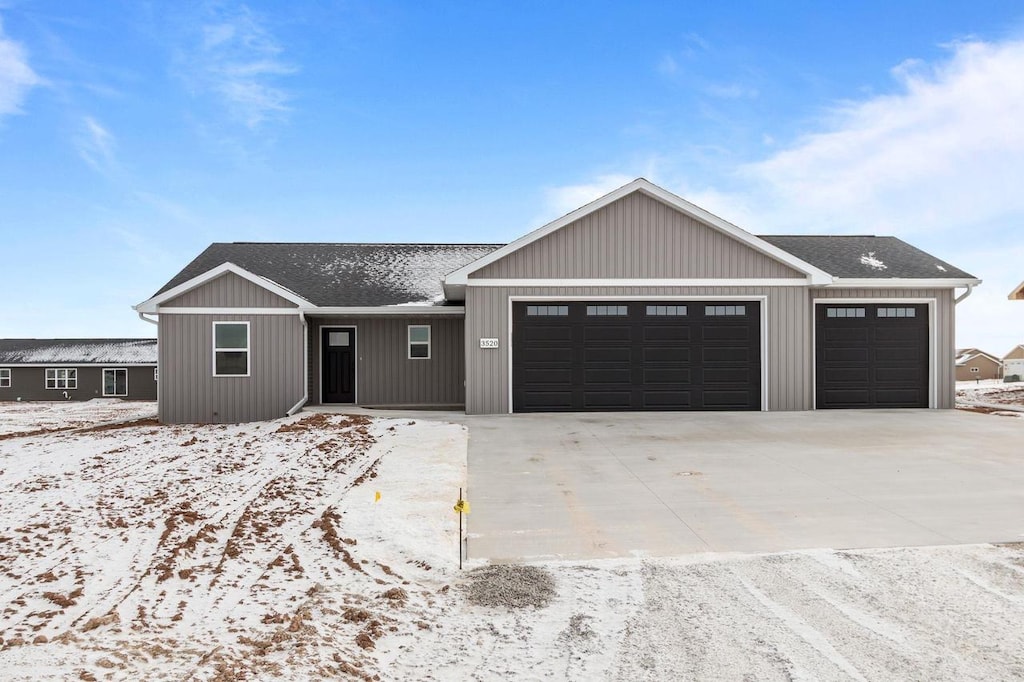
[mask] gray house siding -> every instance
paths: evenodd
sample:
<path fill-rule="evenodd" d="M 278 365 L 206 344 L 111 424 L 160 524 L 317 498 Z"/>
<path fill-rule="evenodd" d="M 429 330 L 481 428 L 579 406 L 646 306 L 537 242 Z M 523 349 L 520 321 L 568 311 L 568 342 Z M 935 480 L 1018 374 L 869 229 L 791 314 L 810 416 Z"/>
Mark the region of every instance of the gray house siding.
<path fill-rule="evenodd" d="M 469 279 L 552 278 L 804 278 L 802 273 L 643 193 L 634 193 L 576 221 L 472 273 Z"/>
<path fill-rule="evenodd" d="M 161 314 L 159 318 L 160 420 L 167 423 L 231 423 L 264 420 L 283 416 L 301 398 L 303 385 L 303 342 L 302 327 L 298 315 L 286 314 L 246 315 L 234 314 Z M 250 377 L 213 377 L 213 321 L 248 321 L 250 325 Z"/>
<path fill-rule="evenodd" d="M 320 329 L 326 326 L 349 326 L 357 328 L 357 404 L 372 406 L 460 406 L 464 404 L 465 363 L 464 348 L 464 320 L 460 317 L 435 316 L 411 317 L 378 316 L 374 317 L 308 317 L 309 331 L 309 366 L 308 387 L 310 404 L 319 404 L 321 376 Z M 431 357 L 427 359 L 408 359 L 407 325 L 431 325 Z"/>
<path fill-rule="evenodd" d="M 811 303 L 820 299 L 848 299 L 852 298 L 873 299 L 935 299 L 934 311 L 935 317 L 933 328 L 935 336 L 933 340 L 936 356 L 932 362 L 935 372 L 935 382 L 936 408 L 953 408 L 955 400 L 955 316 L 954 291 L 949 289 L 812 289 L 809 295 Z"/>
<path fill-rule="evenodd" d="M 128 369 L 128 395 L 119 399 L 136 400 L 157 400 L 157 385 L 153 378 L 156 365 L 136 366 L 128 366 L 115 364 L 95 365 L 82 364 L 72 365 L 55 363 L 50 367 L 59 368 L 77 368 L 77 388 L 66 390 L 68 397 L 64 397 L 65 389 L 46 389 L 45 366 L 31 367 L 8 365 L 0 365 L 0 367 L 11 369 L 11 387 L 0 387 L 0 401 L 41 401 L 90 400 L 96 398 L 103 398 L 103 369 Z"/>
<path fill-rule="evenodd" d="M 297 307 L 293 303 L 229 271 L 213 280 L 184 293 L 179 296 L 164 303 L 162 307 L 240 307 L 244 308 L 265 307 Z"/>
<path fill-rule="evenodd" d="M 697 298 L 748 297 L 750 301 L 764 296 L 764 317 L 767 329 L 766 350 L 766 397 L 768 410 L 804 410 L 812 408 L 812 371 L 811 308 L 806 287 L 479 287 L 469 286 L 467 290 L 465 336 L 467 374 L 466 411 L 470 414 L 507 413 L 509 409 L 510 330 L 509 297 L 549 297 L 569 299 L 583 297 L 626 297 L 638 300 L 661 296 Z M 479 338 L 499 338 L 499 349 L 479 349 Z"/>

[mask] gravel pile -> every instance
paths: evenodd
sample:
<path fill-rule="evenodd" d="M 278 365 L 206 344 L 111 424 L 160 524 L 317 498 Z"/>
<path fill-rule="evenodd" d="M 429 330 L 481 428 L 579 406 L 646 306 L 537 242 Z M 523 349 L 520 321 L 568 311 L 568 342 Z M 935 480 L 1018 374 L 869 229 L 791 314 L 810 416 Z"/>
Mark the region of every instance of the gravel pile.
<path fill-rule="evenodd" d="M 531 606 L 541 608 L 547 606 L 556 594 L 553 576 L 546 570 L 533 566 L 509 564 L 500 564 L 478 568 L 469 573 L 470 581 L 467 587 L 469 602 L 474 605 L 492 607 L 503 607 L 514 609 Z"/>

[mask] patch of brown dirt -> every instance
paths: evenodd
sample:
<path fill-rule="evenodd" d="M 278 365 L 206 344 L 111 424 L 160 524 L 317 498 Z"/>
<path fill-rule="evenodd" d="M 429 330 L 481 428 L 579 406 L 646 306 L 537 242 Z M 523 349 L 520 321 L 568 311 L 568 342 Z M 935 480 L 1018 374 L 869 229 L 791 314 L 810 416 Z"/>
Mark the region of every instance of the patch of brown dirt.
<path fill-rule="evenodd" d="M 76 430 L 79 434 L 89 433 L 93 433 L 139 427 L 157 427 L 161 426 L 160 422 L 155 418 L 143 418 L 141 419 L 100 425 Z"/>

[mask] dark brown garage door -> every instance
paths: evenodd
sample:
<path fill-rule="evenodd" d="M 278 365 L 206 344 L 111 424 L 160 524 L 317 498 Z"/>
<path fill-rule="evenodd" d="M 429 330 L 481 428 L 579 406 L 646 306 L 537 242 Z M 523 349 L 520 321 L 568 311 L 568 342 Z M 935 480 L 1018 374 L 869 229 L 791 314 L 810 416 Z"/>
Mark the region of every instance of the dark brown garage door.
<path fill-rule="evenodd" d="M 816 404 L 818 408 L 873 408 L 928 407 L 929 332 L 928 321 L 928 306 L 923 304 L 864 304 L 820 305 L 816 305 Z"/>
<path fill-rule="evenodd" d="M 756 410 L 761 408 L 760 307 L 757 301 L 717 301 L 589 302 L 513 303 L 513 410 L 517 412 L 570 411 L 691 410 Z"/>

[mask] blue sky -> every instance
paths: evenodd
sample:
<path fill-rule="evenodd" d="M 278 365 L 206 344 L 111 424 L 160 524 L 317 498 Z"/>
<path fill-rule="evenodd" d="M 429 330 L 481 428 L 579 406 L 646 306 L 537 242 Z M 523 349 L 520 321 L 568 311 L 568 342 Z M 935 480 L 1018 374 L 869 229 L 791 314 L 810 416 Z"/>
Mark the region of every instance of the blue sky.
<path fill-rule="evenodd" d="M 1024 279 L 1024 244 L 1019 237 L 1024 204 L 1024 7 L 1012 2 L 901 2 L 609 3 L 409 2 L 124 2 L 0 0 L 0 231 L 2 238 L 0 337 L 153 335 L 131 311 L 213 240 L 503 242 L 641 175 L 755 233 L 892 233 L 986 280 L 958 309 L 958 342 L 1001 354 L 1024 339 L 1024 304 L 1005 301 L 1008 291 Z"/>

